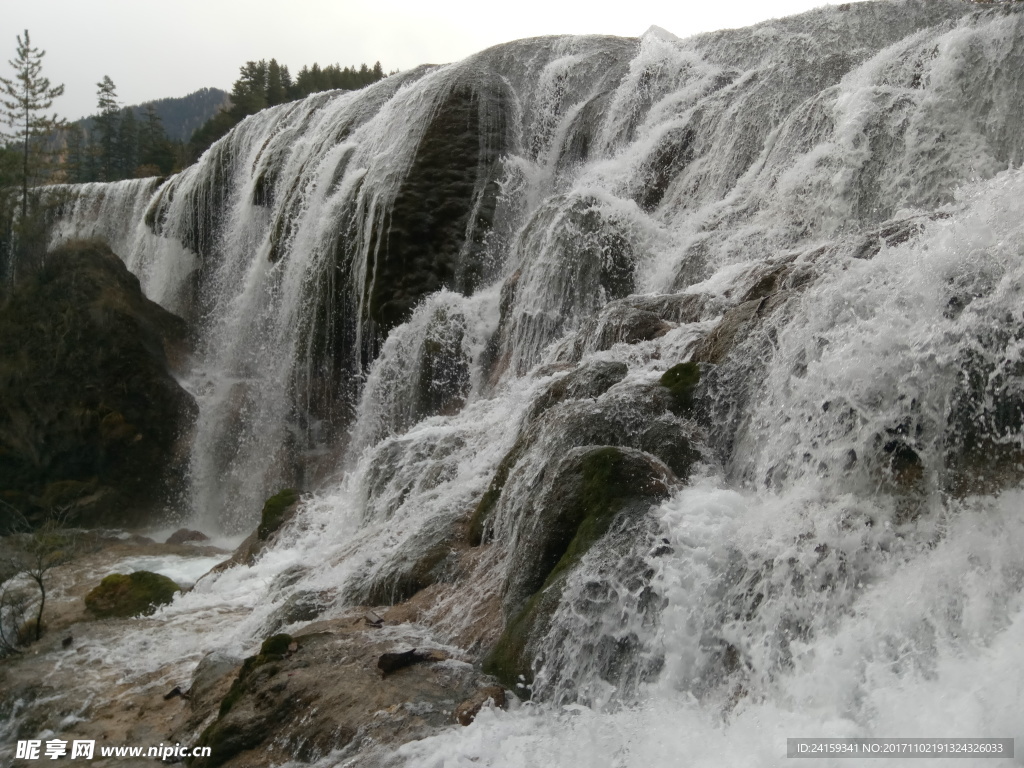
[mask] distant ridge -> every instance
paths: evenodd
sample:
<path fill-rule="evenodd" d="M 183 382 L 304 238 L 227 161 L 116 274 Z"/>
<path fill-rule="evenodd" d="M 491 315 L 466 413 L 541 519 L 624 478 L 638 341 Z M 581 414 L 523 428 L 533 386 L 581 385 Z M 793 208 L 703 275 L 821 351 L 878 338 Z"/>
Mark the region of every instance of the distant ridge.
<path fill-rule="evenodd" d="M 202 88 L 185 96 L 164 98 L 150 101 L 128 107 L 134 111 L 137 118 L 141 117 L 146 106 L 152 105 L 162 124 L 169 140 L 187 142 L 194 132 L 230 102 L 229 92 L 216 88 Z M 74 122 L 87 130 L 91 128 L 93 116 L 89 116 Z"/>

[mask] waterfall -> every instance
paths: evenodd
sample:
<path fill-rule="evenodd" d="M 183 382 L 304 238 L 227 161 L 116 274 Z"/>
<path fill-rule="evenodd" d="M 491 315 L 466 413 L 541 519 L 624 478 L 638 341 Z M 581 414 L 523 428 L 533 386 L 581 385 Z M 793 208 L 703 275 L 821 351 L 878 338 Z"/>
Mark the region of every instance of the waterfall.
<path fill-rule="evenodd" d="M 1024 421 L 1021 361 L 1024 159 L 1024 16 L 1017 7 L 942 0 L 896 0 L 827 7 L 800 16 L 678 41 L 654 28 L 641 38 L 555 37 L 511 42 L 453 64 L 396 74 L 358 92 L 319 94 L 250 116 L 191 167 L 169 179 L 82 186 L 57 223 L 56 238 L 103 237 L 139 277 L 146 293 L 195 327 L 198 345 L 186 385 L 200 404 L 186 493 L 194 521 L 234 532 L 251 529 L 264 497 L 290 483 L 315 492 L 307 527 L 278 558 L 317 563 L 304 579 L 338 589 L 339 605 L 395 603 L 431 585 L 439 592 L 428 623 L 445 638 L 466 638 L 495 614 L 522 618 L 554 582 L 560 591 L 531 643 L 536 709 L 485 713 L 475 726 L 404 746 L 398 755 L 410 765 L 501 764 L 510 752 L 526 763 L 634 766 L 690 756 L 693 766 L 736 763 L 754 753 L 777 765 L 779 735 L 948 735 L 956 711 L 965 736 L 1024 736 L 1019 726 L 1024 532 L 1020 514 Z M 647 483 L 569 568 L 548 563 L 536 543 L 575 471 L 609 455 Z M 673 401 L 663 377 L 687 361 L 700 366 L 696 412 Z M 257 633 L 267 612 L 257 611 L 236 633 Z M 958 711 L 945 693 L 970 699 Z"/>

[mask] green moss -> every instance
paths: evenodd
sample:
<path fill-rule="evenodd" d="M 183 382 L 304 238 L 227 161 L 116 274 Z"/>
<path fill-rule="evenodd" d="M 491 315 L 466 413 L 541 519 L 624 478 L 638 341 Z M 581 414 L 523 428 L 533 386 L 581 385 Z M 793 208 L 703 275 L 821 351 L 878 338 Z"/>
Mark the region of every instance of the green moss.
<path fill-rule="evenodd" d="M 264 641 L 261 646 L 260 655 L 267 655 L 274 654 L 282 656 L 288 652 L 289 647 L 293 641 L 292 637 L 285 633 L 280 633 L 272 636 Z"/>
<path fill-rule="evenodd" d="M 519 613 L 509 621 L 495 646 L 485 658 L 483 664 L 483 672 L 493 676 L 522 698 L 528 698 L 528 692 L 517 686 L 521 684 L 530 685 L 533 680 L 532 661 L 527 652 L 527 646 L 541 615 L 543 592 L 538 592 L 533 595 Z M 553 606 L 557 606 L 556 599 Z"/>
<path fill-rule="evenodd" d="M 487 490 L 474 510 L 469 526 L 469 542 L 471 546 L 478 546 L 483 543 L 485 525 L 490 515 L 497 504 L 510 473 L 525 451 L 526 441 L 521 438 L 506 455 L 499 464 L 494 477 Z"/>
<path fill-rule="evenodd" d="M 222 700 L 220 705 L 218 718 L 224 717 L 232 708 L 247 690 L 247 684 L 252 674 L 258 669 L 272 662 L 277 662 L 284 659 L 294 639 L 290 634 L 280 633 L 267 638 L 262 644 L 259 654 L 248 657 L 244 660 L 237 676 L 228 692 Z"/>
<path fill-rule="evenodd" d="M 547 569 L 542 585 L 526 602 L 524 606 L 507 624 L 501 637 L 484 661 L 484 671 L 494 676 L 521 695 L 525 692 L 517 686 L 521 678 L 528 683 L 532 681 L 530 642 L 545 635 L 550 620 L 561 598 L 560 582 L 598 540 L 606 534 L 615 516 L 629 499 L 656 494 L 649 477 L 639 473 L 636 462 L 618 448 L 606 447 L 591 451 L 582 457 L 579 468 L 579 484 L 574 492 L 575 498 L 566 500 L 552 530 L 544 543 L 545 551 L 540 573 Z"/>
<path fill-rule="evenodd" d="M 299 490 L 289 488 L 282 490 L 267 500 L 264 505 L 261 516 L 261 522 L 257 530 L 258 539 L 264 541 L 282 525 L 286 511 L 299 500 Z"/>
<path fill-rule="evenodd" d="M 607 447 L 592 452 L 583 457 L 581 464 L 581 491 L 575 504 L 568 505 L 550 542 L 552 550 L 547 561 L 554 563 L 541 588 L 546 589 L 562 573 L 574 566 L 596 541 L 607 532 L 612 520 L 627 498 L 638 496 L 634 478 L 625 463 L 623 452 L 617 448 Z"/>
<path fill-rule="evenodd" d="M 694 402 L 694 391 L 700 379 L 700 372 L 699 365 L 695 362 L 688 362 L 675 365 L 667 370 L 660 379 L 660 384 L 668 389 L 671 393 L 675 402 L 675 411 L 686 413 L 692 410 Z"/>
<path fill-rule="evenodd" d="M 171 603 L 174 593 L 180 590 L 177 584 L 166 576 L 146 571 L 139 571 L 131 574 L 113 574 L 106 577 L 85 598 L 86 607 L 99 618 L 126 617 L 152 614 L 159 605 Z"/>

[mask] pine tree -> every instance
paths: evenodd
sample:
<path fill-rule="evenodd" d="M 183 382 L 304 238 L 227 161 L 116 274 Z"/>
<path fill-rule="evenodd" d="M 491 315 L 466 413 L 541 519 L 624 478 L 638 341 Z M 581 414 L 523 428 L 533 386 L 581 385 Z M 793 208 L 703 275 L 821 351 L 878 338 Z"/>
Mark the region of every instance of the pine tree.
<path fill-rule="evenodd" d="M 139 131 L 139 169 L 142 175 L 152 175 L 167 174 L 173 169 L 175 161 L 174 149 L 164 130 L 162 122 L 153 105 L 148 103 L 144 108 L 142 121 Z"/>
<path fill-rule="evenodd" d="M 287 100 L 287 92 L 283 78 L 282 68 L 275 59 L 271 59 L 267 69 L 266 102 L 268 106 L 272 106 L 283 103 Z"/>
<path fill-rule="evenodd" d="M 241 67 L 239 79 L 234 83 L 231 95 L 232 106 L 230 112 L 237 122 L 249 115 L 254 114 L 267 106 L 267 84 L 268 66 L 265 60 L 257 62 L 250 61 Z"/>
<path fill-rule="evenodd" d="M 56 114 L 46 115 L 54 100 L 64 93 L 64 85 L 52 86 L 49 79 L 42 75 L 42 59 L 46 52 L 31 46 L 29 33 L 26 29 L 23 36 L 17 36 L 16 57 L 8 62 L 15 71 L 15 76 L 10 79 L 0 77 L 0 102 L 3 108 L 2 119 L 12 129 L 3 135 L 16 145 L 21 157 L 19 177 L 21 216 L 26 221 L 28 214 L 29 187 L 42 181 L 45 162 L 44 139 L 65 123 Z"/>
<path fill-rule="evenodd" d="M 94 121 L 94 129 L 97 135 L 93 142 L 96 149 L 98 173 L 100 181 L 111 181 L 116 173 L 117 164 L 120 105 L 117 100 L 116 87 L 109 76 L 104 75 L 103 80 L 97 83 L 97 105 L 100 112 Z"/>
<path fill-rule="evenodd" d="M 79 183 L 89 180 L 89 174 L 86 139 L 84 132 L 80 125 L 72 124 L 65 129 L 65 140 L 66 152 L 64 165 L 65 179 L 68 183 Z"/>
<path fill-rule="evenodd" d="M 116 179 L 131 178 L 135 176 L 135 170 L 138 165 L 138 146 L 139 134 L 138 125 L 134 112 L 131 108 L 125 108 L 120 115 L 118 125 L 116 148 Z"/>

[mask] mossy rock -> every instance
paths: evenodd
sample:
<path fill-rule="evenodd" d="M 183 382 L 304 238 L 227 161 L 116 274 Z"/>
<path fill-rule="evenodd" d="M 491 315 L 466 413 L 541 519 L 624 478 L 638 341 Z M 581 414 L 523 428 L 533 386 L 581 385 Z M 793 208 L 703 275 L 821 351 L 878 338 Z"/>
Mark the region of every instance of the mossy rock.
<path fill-rule="evenodd" d="M 539 535 L 531 538 L 530 549 L 539 552 L 539 568 L 534 572 L 533 580 L 541 580 L 540 590 L 549 587 L 556 577 L 574 566 L 597 540 L 606 533 L 614 517 L 631 499 L 655 500 L 667 496 L 671 473 L 662 470 L 653 458 L 638 451 L 605 446 L 580 450 L 569 456 L 552 485 L 552 491 L 542 502 L 547 524 L 536 529 Z"/>
<path fill-rule="evenodd" d="M 499 500 L 510 473 L 525 451 L 528 441 L 521 438 L 506 455 L 499 464 L 494 477 L 487 490 L 475 508 L 469 523 L 469 542 L 471 546 L 478 546 L 484 543 L 486 525 Z"/>
<path fill-rule="evenodd" d="M 667 370 L 660 379 L 660 384 L 668 389 L 672 395 L 674 403 L 674 411 L 678 413 L 688 413 L 692 411 L 694 403 L 694 393 L 700 380 L 700 368 L 696 362 L 688 362 L 675 365 Z"/>
<path fill-rule="evenodd" d="M 289 509 L 298 502 L 300 495 L 298 490 L 290 488 L 281 491 L 267 499 L 262 510 L 260 524 L 257 530 L 257 536 L 260 541 L 266 541 L 272 533 L 276 532 L 284 522 Z"/>
<path fill-rule="evenodd" d="M 284 632 L 271 636 L 262 643 L 260 654 L 265 656 L 270 655 L 283 655 L 287 653 L 290 645 L 293 641 L 292 637 Z"/>
<path fill-rule="evenodd" d="M 272 662 L 276 662 L 284 659 L 294 641 L 293 637 L 286 633 L 278 633 L 268 638 L 262 643 L 260 653 L 254 656 L 247 657 L 244 661 L 236 679 L 221 703 L 219 711 L 219 717 L 224 717 L 245 692 L 248 680 L 256 670 Z"/>
<path fill-rule="evenodd" d="M 104 578 L 85 598 L 86 608 L 98 618 L 118 618 L 152 614 L 159 606 L 172 602 L 174 594 L 181 588 L 171 579 L 163 575 L 147 571 L 138 571 L 130 574 L 112 574 Z"/>
<path fill-rule="evenodd" d="M 619 514 L 642 514 L 651 504 L 668 495 L 671 473 L 652 457 L 639 451 L 607 446 L 592 447 L 573 450 L 563 461 L 538 504 L 540 515 L 521 538 L 511 558 L 520 565 L 509 578 L 505 608 L 512 612 L 502 636 L 485 659 L 484 669 L 521 695 L 525 692 L 518 684 L 532 681 L 533 645 L 547 633 L 551 618 L 560 601 L 564 581 L 584 556 L 608 531 Z"/>
<path fill-rule="evenodd" d="M 254 678 L 258 672 L 264 677 L 271 677 L 279 671 L 278 662 L 283 661 L 295 639 L 286 633 L 280 633 L 267 638 L 261 645 L 260 653 L 246 658 L 228 692 L 221 701 L 216 720 L 206 727 L 200 737 L 198 745 L 212 748 L 210 757 L 185 761 L 189 765 L 204 768 L 213 768 L 229 760 L 240 752 L 258 745 L 266 738 L 266 729 L 261 717 L 246 720 L 226 719 L 239 700 L 251 690 Z"/>
<path fill-rule="evenodd" d="M 540 591 L 532 595 L 520 612 L 508 621 L 501 637 L 485 658 L 482 671 L 493 676 L 522 699 L 530 698 L 530 686 L 534 678 L 532 666 L 533 656 L 533 643 L 545 635 L 550 626 L 551 619 L 560 602 L 562 579 L 558 579 L 559 583 L 550 585 L 548 589 Z"/>

